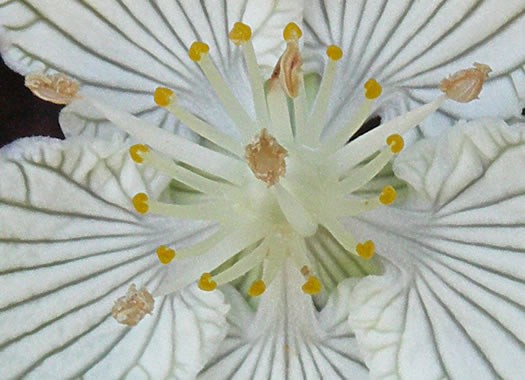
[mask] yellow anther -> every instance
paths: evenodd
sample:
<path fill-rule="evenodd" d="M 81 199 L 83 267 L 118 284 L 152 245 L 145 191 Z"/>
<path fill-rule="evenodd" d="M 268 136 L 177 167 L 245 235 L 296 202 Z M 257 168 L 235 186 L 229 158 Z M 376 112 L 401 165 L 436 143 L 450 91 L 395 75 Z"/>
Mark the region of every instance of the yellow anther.
<path fill-rule="evenodd" d="M 248 291 L 248 295 L 255 297 L 259 296 L 265 292 L 266 288 L 266 284 L 262 280 L 258 280 L 253 282 Z"/>
<path fill-rule="evenodd" d="M 379 201 L 384 205 L 389 205 L 393 203 L 396 199 L 397 195 L 396 190 L 391 186 L 387 186 L 385 187 L 384 187 L 379 197 Z"/>
<path fill-rule="evenodd" d="M 315 276 L 310 276 L 303 286 L 302 287 L 302 291 L 307 294 L 311 295 L 315 295 L 319 293 L 322 289 L 322 285 L 319 279 Z"/>
<path fill-rule="evenodd" d="M 176 254 L 174 250 L 169 248 L 165 246 L 159 246 L 156 251 L 159 261 L 163 264 L 169 264 L 174 258 Z"/>
<path fill-rule="evenodd" d="M 188 54 L 190 58 L 191 59 L 196 62 L 200 62 L 202 54 L 207 54 L 209 51 L 209 47 L 206 43 L 200 42 L 194 42 L 191 46 L 189 50 Z"/>
<path fill-rule="evenodd" d="M 241 44 L 250 40 L 252 35 L 252 32 L 251 28 L 247 25 L 243 23 L 239 22 L 237 22 L 232 29 L 229 34 L 229 39 L 236 45 L 241 45 Z"/>
<path fill-rule="evenodd" d="M 368 259 L 372 258 L 375 252 L 375 247 L 374 243 L 370 240 L 366 241 L 367 242 L 357 244 L 356 249 L 358 255 L 364 259 Z"/>
<path fill-rule="evenodd" d="M 327 47 L 326 53 L 328 57 L 334 61 L 337 61 L 342 58 L 343 54 L 342 50 L 337 46 L 335 45 L 331 45 Z"/>
<path fill-rule="evenodd" d="M 374 79 L 369 79 L 365 84 L 364 86 L 365 90 L 365 97 L 370 100 L 378 98 L 381 94 L 382 92 L 382 88 L 380 84 Z"/>
<path fill-rule="evenodd" d="M 401 152 L 404 146 L 404 140 L 401 136 L 397 134 L 394 134 L 389 136 L 386 140 L 387 145 L 390 146 L 392 153 L 397 154 Z"/>
<path fill-rule="evenodd" d="M 212 277 L 210 273 L 204 273 L 201 277 L 198 282 L 198 286 L 201 290 L 206 291 L 212 291 L 216 289 L 217 288 L 217 284 L 216 282 L 212 280 Z"/>
<path fill-rule="evenodd" d="M 130 155 L 133 160 L 137 163 L 141 163 L 145 160 L 144 159 L 140 153 L 148 153 L 150 150 L 146 145 L 138 144 L 132 146 L 129 150 Z"/>
<path fill-rule="evenodd" d="M 155 91 L 154 96 L 154 100 L 157 105 L 161 107 L 166 107 L 172 102 L 174 94 L 172 90 L 168 89 L 169 88 L 158 87 Z"/>
<path fill-rule="evenodd" d="M 292 22 L 287 25 L 284 29 L 283 34 L 284 40 L 289 41 L 295 41 L 299 40 L 302 36 L 302 31 L 298 25 Z"/>
<path fill-rule="evenodd" d="M 137 193 L 133 198 L 132 202 L 135 209 L 138 213 L 143 214 L 147 213 L 149 209 L 148 200 L 149 200 L 148 196 L 144 193 Z"/>

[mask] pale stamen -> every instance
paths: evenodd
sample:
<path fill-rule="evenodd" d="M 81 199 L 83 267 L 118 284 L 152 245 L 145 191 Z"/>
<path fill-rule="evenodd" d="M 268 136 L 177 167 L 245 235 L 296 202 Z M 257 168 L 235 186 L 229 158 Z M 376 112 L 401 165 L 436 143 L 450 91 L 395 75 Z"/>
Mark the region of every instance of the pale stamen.
<path fill-rule="evenodd" d="M 184 249 L 177 252 L 177 259 L 180 259 L 189 257 L 198 256 L 208 251 L 222 241 L 229 235 L 234 231 L 230 228 L 223 228 L 207 238 L 189 247 Z"/>
<path fill-rule="evenodd" d="M 214 64 L 209 57 L 208 52 L 209 48 L 204 48 L 203 45 L 208 46 L 201 42 L 197 42 L 192 45 L 189 53 L 190 57 L 197 62 L 203 71 L 219 99 L 227 111 L 229 116 L 233 120 L 242 136 L 244 143 L 247 143 L 256 132 L 257 128 L 255 123 L 246 112 L 242 106 L 234 95 Z M 193 51 L 199 50 L 198 55 Z"/>
<path fill-rule="evenodd" d="M 260 245 L 229 268 L 218 274 L 212 277 L 219 286 L 230 282 L 240 277 L 256 267 L 262 263 L 266 256 L 268 252 L 268 239 L 265 239 Z"/>
<path fill-rule="evenodd" d="M 232 185 L 225 183 L 215 181 L 201 176 L 185 168 L 175 164 L 174 162 L 165 159 L 150 150 L 147 146 L 139 144 L 140 145 L 135 145 L 130 148 L 130 155 L 135 162 L 144 164 L 152 167 L 158 170 L 176 180 L 196 190 L 209 195 L 215 195 L 228 192 L 232 189 Z"/>
<path fill-rule="evenodd" d="M 257 60 L 253 44 L 251 38 L 252 34 L 251 29 L 248 25 L 237 22 L 230 33 L 230 39 L 237 45 L 241 45 L 245 62 L 248 70 L 248 77 L 250 82 L 255 109 L 260 130 L 261 129 L 270 127 L 270 121 L 267 104 L 264 95 L 264 85 Z"/>
<path fill-rule="evenodd" d="M 311 214 L 308 212 L 297 198 L 280 184 L 273 187 L 280 208 L 288 222 L 293 227 L 295 231 L 305 237 L 314 235 L 318 228 L 318 224 Z"/>
<path fill-rule="evenodd" d="M 168 155 L 174 159 L 180 161 L 218 177 L 222 178 L 232 183 L 240 185 L 245 182 L 243 178 L 246 171 L 245 165 L 240 161 L 194 143 L 162 129 L 151 125 L 144 121 L 126 112 L 120 111 L 113 107 L 102 103 L 87 97 L 83 97 L 110 121 L 124 131 L 135 137 L 139 141 L 151 146 L 157 150 Z"/>
<path fill-rule="evenodd" d="M 372 155 L 384 145 L 384 142 L 388 136 L 396 134 L 402 135 L 419 124 L 427 117 L 436 111 L 447 98 L 444 94 L 432 102 L 419 107 L 398 117 L 359 137 L 348 144 L 335 153 L 328 159 L 329 165 L 336 165 L 338 174 L 342 175 L 355 166 Z"/>
<path fill-rule="evenodd" d="M 133 197 L 132 202 L 137 212 L 143 214 L 148 213 L 152 214 L 192 220 L 209 220 L 222 221 L 230 208 L 229 204 L 225 200 L 221 201 L 211 201 L 188 205 L 180 205 L 155 201 L 150 200 L 145 193 L 139 193 Z"/>
<path fill-rule="evenodd" d="M 276 66 L 273 74 L 269 82 L 269 88 L 267 98 L 272 123 L 271 124 L 270 132 L 280 141 L 284 143 L 290 143 L 293 139 L 292 127 L 288 108 L 286 95 L 280 84 L 279 78 L 279 72 L 276 70 L 280 70 L 280 66 Z"/>
<path fill-rule="evenodd" d="M 307 103 L 306 92 L 303 73 L 301 71 L 301 75 L 299 87 L 299 93 L 297 97 L 293 99 L 294 112 L 295 120 L 295 128 L 296 136 L 298 136 L 306 131 L 307 125 Z M 300 138 L 303 139 L 303 137 Z"/>
<path fill-rule="evenodd" d="M 204 138 L 214 143 L 220 147 L 240 157 L 243 157 L 243 148 L 241 143 L 234 138 L 222 132 L 217 128 L 212 126 L 200 119 L 177 104 L 175 96 L 172 91 L 166 88 L 156 88 L 154 99 L 158 106 L 163 107 L 178 118 L 177 119 L 183 123 L 193 131 Z"/>
<path fill-rule="evenodd" d="M 243 226 L 233 231 L 216 244 L 205 250 L 196 250 L 192 247 L 187 249 L 178 250 L 176 259 L 181 259 L 189 257 L 200 256 L 209 253 L 213 254 L 214 261 L 220 263 L 210 268 L 212 269 L 226 261 L 240 252 L 263 239 L 268 232 L 267 230 L 262 228 L 257 230 L 251 226 Z"/>
<path fill-rule="evenodd" d="M 374 105 L 376 99 L 381 93 L 381 87 L 375 80 L 371 79 L 365 83 L 366 94 L 365 98 L 361 106 L 357 112 L 347 124 L 339 131 L 334 135 L 328 138 L 322 145 L 322 153 L 327 154 L 342 148 L 359 129 L 367 119 L 369 117 Z M 371 86 L 376 88 L 371 90 Z"/>
<path fill-rule="evenodd" d="M 401 151 L 404 145 L 402 137 L 398 135 L 394 135 L 387 139 L 387 145 L 389 139 L 393 137 L 398 142 L 394 145 L 391 141 L 392 146 L 385 148 L 375 157 L 371 161 L 360 167 L 354 169 L 349 177 L 341 181 L 341 184 L 348 193 L 354 192 L 372 180 L 390 161 L 393 156 Z"/>
<path fill-rule="evenodd" d="M 289 245 L 292 259 L 295 263 L 296 267 L 300 269 L 303 276 L 307 279 L 313 275 L 310 269 L 312 265 L 310 260 L 307 256 L 308 249 L 304 239 L 294 234 L 290 240 Z"/>
<path fill-rule="evenodd" d="M 307 122 L 305 133 L 298 136 L 298 142 L 303 143 L 311 147 L 318 147 L 319 145 L 321 134 L 325 125 L 325 119 L 329 100 L 331 96 L 337 66 L 336 62 L 342 57 L 341 49 L 333 45 L 327 48 L 327 56 L 329 57 L 315 104 L 310 118 Z"/>
<path fill-rule="evenodd" d="M 337 218 L 331 215 L 323 215 L 321 219 L 322 224 L 347 251 L 351 253 L 356 254 L 355 248 L 357 244 L 357 242 L 351 233 L 345 230 L 344 228 Z"/>
<path fill-rule="evenodd" d="M 339 202 L 338 207 L 333 210 L 336 216 L 356 216 L 375 209 L 381 206 L 389 205 L 393 203 L 397 196 L 396 190 L 391 186 L 386 186 L 378 197 L 367 199 L 346 199 Z"/>
<path fill-rule="evenodd" d="M 271 284 L 281 269 L 283 265 L 287 258 L 287 247 L 283 244 L 277 240 L 276 240 L 269 251 L 268 255 L 263 263 L 263 270 L 262 281 L 266 284 Z"/>

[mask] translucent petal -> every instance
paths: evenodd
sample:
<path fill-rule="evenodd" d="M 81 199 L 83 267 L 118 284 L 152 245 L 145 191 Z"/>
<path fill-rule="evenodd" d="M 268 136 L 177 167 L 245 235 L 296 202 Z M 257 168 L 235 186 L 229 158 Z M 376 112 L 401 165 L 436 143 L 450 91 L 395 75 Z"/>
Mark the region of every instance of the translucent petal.
<path fill-rule="evenodd" d="M 388 119 L 407 108 L 413 108 L 436 98 L 440 81 L 458 70 L 470 67 L 475 61 L 489 64 L 493 70 L 479 100 L 466 105 L 447 101 L 440 113 L 421 124 L 424 134 L 434 135 L 458 119 L 490 116 L 508 119 L 519 117 L 525 98 L 525 49 L 525 36 L 522 32 L 525 27 L 525 3 L 520 0 L 502 2 L 495 0 L 486 1 L 474 0 L 442 0 L 429 3 L 410 0 L 394 1 L 357 1 L 317 0 L 308 2 L 305 11 L 305 46 L 310 50 L 305 58 L 307 70 L 321 71 L 326 59 L 324 50 L 327 45 L 336 44 L 342 47 L 344 54 L 342 61 L 338 85 L 333 91 L 339 95 L 333 100 L 331 110 L 331 128 L 337 128 L 354 113 L 362 94 L 362 84 L 372 76 L 384 86 L 384 94 L 380 99 L 378 113 Z"/>
<path fill-rule="evenodd" d="M 259 2 L 245 0 L 232 2 L 220 1 L 167 0 L 151 2 L 140 2 L 129 0 L 110 2 L 99 0 L 58 2 L 51 0 L 13 0 L 0 2 L 0 49 L 7 64 L 22 74 L 37 71 L 53 72 L 60 71 L 80 81 L 84 91 L 102 100 L 109 100 L 130 112 L 143 116 L 169 129 L 176 129 L 175 119 L 168 116 L 152 102 L 153 90 L 160 85 L 174 89 L 180 97 L 180 103 L 207 120 L 220 120 L 226 130 L 231 122 L 214 96 L 197 65 L 188 58 L 187 51 L 193 41 L 202 40 L 210 45 L 211 55 L 241 100 L 250 99 L 240 52 L 228 39 L 228 31 L 236 21 L 243 21 L 250 24 L 254 30 L 254 41 L 257 53 L 264 65 L 273 65 L 282 43 L 281 30 L 288 21 L 301 19 L 302 2 L 298 0 L 274 0 L 266 2 L 264 7 L 256 6 Z M 94 124 L 98 135 L 107 136 L 115 131 L 90 114 L 82 114 L 83 121 Z M 67 123 L 63 127 L 66 135 L 75 135 Z M 248 109 L 254 108 L 248 102 Z"/>
<path fill-rule="evenodd" d="M 518 379 L 525 370 L 525 276 L 522 269 L 525 264 L 525 240 L 522 233 L 525 222 L 525 181 L 521 174 L 525 161 L 525 135 L 520 126 L 510 127 L 501 121 L 484 120 L 457 125 L 439 138 L 420 141 L 400 155 L 394 166 L 395 173 L 408 182 L 412 192 L 402 208 L 372 212 L 351 227 L 357 233 L 374 227 L 377 252 L 386 258 L 384 276 L 369 276 L 357 285 L 351 298 L 351 324 L 362 347 L 366 352 L 365 359 L 374 379 L 389 376 L 401 378 L 492 378 Z"/>
<path fill-rule="evenodd" d="M 161 244 L 176 246 L 199 236 L 204 227 L 199 224 L 177 223 L 164 218 L 140 216 L 131 210 L 131 198 L 137 191 L 146 191 L 154 198 L 167 186 L 167 180 L 150 170 L 144 170 L 136 165 L 119 143 L 110 143 L 77 138 L 64 142 L 56 140 L 31 138 L 17 141 L 0 151 L 0 213 L 2 217 L 0 232 L 0 308 L 2 315 L 0 322 L 0 377 L 48 378 L 68 377 L 116 378 L 139 369 L 153 377 L 163 377 L 178 371 L 187 374 L 193 374 L 201 368 L 223 338 L 226 308 L 221 293 L 205 296 L 194 287 L 177 295 L 157 298 L 153 314 L 131 329 L 118 324 L 110 315 L 114 301 L 125 294 L 131 282 L 153 293 L 165 270 L 156 257 L 155 250 Z M 176 342 L 186 342 L 180 349 Z"/>
<path fill-rule="evenodd" d="M 303 279 L 295 267 L 289 263 L 263 295 L 257 311 L 254 312 L 239 293 L 229 286 L 223 290 L 233 308 L 227 317 L 230 326 L 227 336 L 220 349 L 200 375 L 198 379 L 285 379 L 366 379 L 368 371 L 361 361 L 354 337 L 346 322 L 349 311 L 347 301 L 351 287 L 346 283 L 342 283 L 332 294 L 327 305 L 320 313 L 315 310 L 310 296 L 303 294 L 300 289 Z"/>

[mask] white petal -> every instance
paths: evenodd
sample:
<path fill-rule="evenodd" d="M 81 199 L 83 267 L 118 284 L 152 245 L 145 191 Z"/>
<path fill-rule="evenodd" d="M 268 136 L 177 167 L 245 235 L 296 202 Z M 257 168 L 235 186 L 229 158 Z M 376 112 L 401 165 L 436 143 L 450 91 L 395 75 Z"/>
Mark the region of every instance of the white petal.
<path fill-rule="evenodd" d="M 375 227 L 377 252 L 387 258 L 385 275 L 376 277 L 370 276 L 357 285 L 351 300 L 351 324 L 366 355 L 365 359 L 373 378 L 382 378 L 387 375 L 403 379 L 416 378 L 440 378 L 519 379 L 525 370 L 525 275 L 522 269 L 525 265 L 525 240 L 522 235 L 525 222 L 525 181 L 521 175 L 525 162 L 525 136 L 520 126 L 510 127 L 502 122 L 485 120 L 459 124 L 438 139 L 421 141 L 400 155 L 394 166 L 395 173 L 413 186 L 411 196 L 402 209 L 377 210 L 362 218 L 362 222 Z"/>
<path fill-rule="evenodd" d="M 266 2 L 264 7 L 257 6 L 260 2 L 247 0 L 231 2 L 224 0 L 195 2 L 191 0 L 144 2 L 130 1 L 109 2 L 100 0 L 57 2 L 53 0 L 13 0 L 0 3 L 0 50 L 8 65 L 24 75 L 36 71 L 62 72 L 80 81 L 84 91 L 103 100 L 110 100 L 128 111 L 145 117 L 170 129 L 176 128 L 175 120 L 157 108 L 152 99 L 153 90 L 160 85 L 172 88 L 179 94 L 181 103 L 207 120 L 220 120 L 226 130 L 231 122 L 215 98 L 197 65 L 188 58 L 187 51 L 193 41 L 202 40 L 210 45 L 210 53 L 219 67 L 227 74 L 227 82 L 233 85 L 240 99 L 251 99 L 246 94 L 248 87 L 239 51 L 228 39 L 228 33 L 234 22 L 243 20 L 253 26 L 256 49 L 264 65 L 272 65 L 282 41 L 281 30 L 288 21 L 301 19 L 303 1 L 275 0 Z M 105 123 L 97 134 L 107 136 L 113 131 Z M 102 122 L 88 115 L 83 115 L 84 120 L 96 126 Z M 74 134 L 66 124 L 63 129 L 66 135 Z"/>
<path fill-rule="evenodd" d="M 18 141 L 0 151 L 0 216 L 0 308 L 2 316 L 0 320 L 0 377 L 17 377 L 38 378 L 88 376 L 92 370 L 95 378 L 118 378 L 137 365 L 152 377 L 173 373 L 175 367 L 195 372 L 203 365 L 221 339 L 226 309 L 220 294 L 204 299 L 194 290 L 188 290 L 174 297 L 157 298 L 153 316 L 147 316 L 137 327 L 130 329 L 116 323 L 110 314 L 114 301 L 125 294 L 131 282 L 152 292 L 158 284 L 165 269 L 156 259 L 155 249 L 160 245 L 184 244 L 185 239 L 195 237 L 203 226 L 177 223 L 164 218 L 142 217 L 131 210 L 131 198 L 136 192 L 147 191 L 153 198 L 168 184 L 166 179 L 135 165 L 122 145 L 76 138 L 66 142 L 50 139 L 27 139 Z M 185 340 L 191 349 L 178 349 L 174 343 Z M 189 337 L 184 338 L 187 331 L 193 331 Z"/>
<path fill-rule="evenodd" d="M 508 119 L 519 116 L 525 100 L 525 33 L 525 4 L 522 0 L 500 1 L 455 0 L 424 2 L 407 0 L 397 1 L 357 1 L 318 0 L 308 2 L 305 11 L 305 24 L 306 46 L 312 50 L 306 58 L 307 68 L 320 71 L 326 60 L 324 50 L 327 45 L 336 44 L 343 48 L 339 85 L 334 91 L 338 96 L 331 109 L 333 127 L 337 127 L 352 114 L 362 96 L 362 83 L 373 76 L 383 85 L 384 91 L 378 113 L 389 118 L 393 116 L 389 110 L 393 108 L 397 112 L 420 105 L 436 98 L 440 81 L 458 70 L 470 67 L 475 62 L 487 63 L 493 70 L 479 100 L 466 105 L 449 102 L 443 106 L 443 111 L 424 122 L 422 130 L 426 134 L 437 134 L 443 127 L 443 122 L 449 125 L 457 119 L 490 116 Z"/>
<path fill-rule="evenodd" d="M 198 379 L 285 379 L 366 379 L 368 372 L 362 363 L 355 343 L 355 339 L 346 322 L 348 311 L 347 301 L 351 287 L 348 283 L 341 284 L 331 297 L 326 307 L 319 313 L 315 310 L 310 296 L 303 294 L 300 289 L 303 279 L 295 267 L 289 263 L 268 289 L 262 296 L 257 312 L 253 311 L 239 293 L 230 287 L 225 287 L 224 292 L 232 308 L 227 318 L 230 325 L 227 336 L 216 355 L 200 375 Z"/>

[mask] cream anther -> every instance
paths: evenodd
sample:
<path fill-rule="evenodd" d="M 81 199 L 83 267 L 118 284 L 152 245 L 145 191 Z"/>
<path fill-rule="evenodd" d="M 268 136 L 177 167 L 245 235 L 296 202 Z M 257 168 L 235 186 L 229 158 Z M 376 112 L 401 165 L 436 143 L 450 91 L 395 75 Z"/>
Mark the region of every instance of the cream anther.
<path fill-rule="evenodd" d="M 483 85 L 489 74 L 492 70 L 488 65 L 477 63 L 473 63 L 474 68 L 459 71 L 441 82 L 440 89 L 446 94 L 448 98 L 461 103 L 467 103 L 473 100 L 477 99 L 482 89 Z"/>
<path fill-rule="evenodd" d="M 282 87 L 290 98 L 295 98 L 298 96 L 300 87 L 302 80 L 302 63 L 303 63 L 297 43 L 292 41 L 287 44 L 287 48 L 279 60 L 272 77 L 278 76 Z"/>
<path fill-rule="evenodd" d="M 42 74 L 30 74 L 25 77 L 25 86 L 30 89 L 34 95 L 44 100 L 57 104 L 65 105 L 71 103 L 75 98 L 79 90 L 79 84 L 75 81 L 63 74 L 59 74 L 50 75 L 50 76 Z"/>
<path fill-rule="evenodd" d="M 146 314 L 152 314 L 154 306 L 154 300 L 151 294 L 144 288 L 137 291 L 135 284 L 131 284 L 126 295 L 117 299 L 111 311 L 113 318 L 118 322 L 130 326 L 135 326 L 143 319 Z"/>

